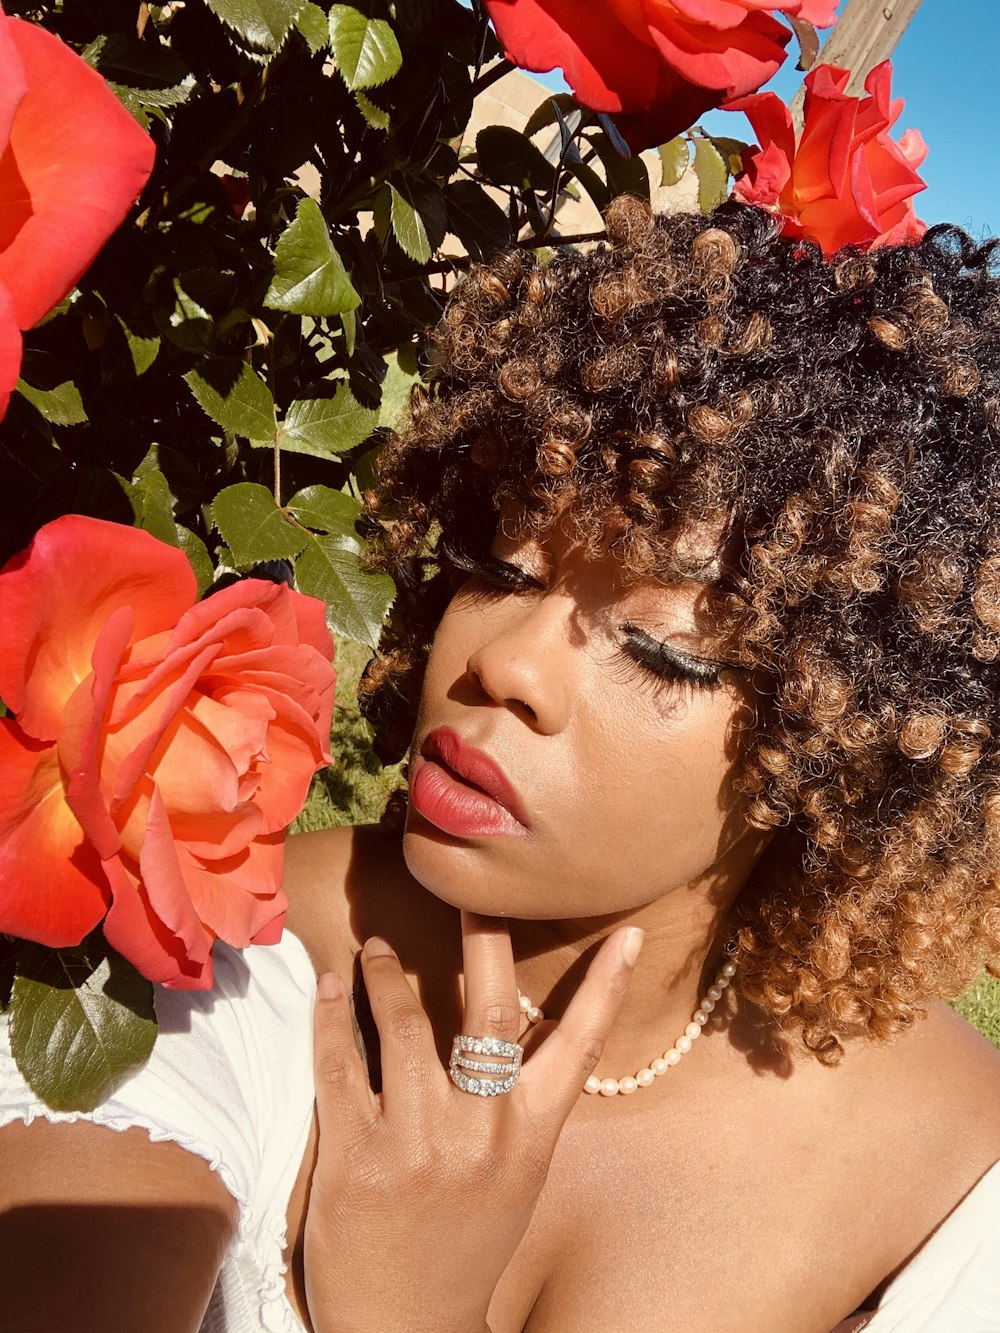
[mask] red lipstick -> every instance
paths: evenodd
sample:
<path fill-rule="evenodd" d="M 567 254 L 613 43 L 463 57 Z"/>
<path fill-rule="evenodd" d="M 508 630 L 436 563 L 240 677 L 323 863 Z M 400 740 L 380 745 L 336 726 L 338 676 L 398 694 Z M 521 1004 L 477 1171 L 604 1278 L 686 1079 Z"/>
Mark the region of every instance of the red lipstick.
<path fill-rule="evenodd" d="M 411 803 L 418 813 L 443 832 L 459 837 L 494 836 L 501 835 L 523 837 L 528 833 L 527 818 L 518 795 L 502 771 L 487 754 L 463 742 L 452 728 L 440 727 L 428 734 L 421 746 L 420 754 L 413 762 L 410 786 Z"/>

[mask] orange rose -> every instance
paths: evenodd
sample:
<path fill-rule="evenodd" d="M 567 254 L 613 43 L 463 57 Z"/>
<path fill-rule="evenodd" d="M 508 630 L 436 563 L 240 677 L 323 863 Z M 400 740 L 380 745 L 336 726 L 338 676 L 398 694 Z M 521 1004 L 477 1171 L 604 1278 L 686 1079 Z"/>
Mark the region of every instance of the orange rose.
<path fill-rule="evenodd" d="M 744 173 L 734 182 L 734 197 L 766 208 L 783 216 L 783 235 L 813 239 L 830 256 L 849 243 L 869 248 L 883 245 L 913 243 L 922 236 L 926 226 L 915 217 L 912 197 L 926 186 L 916 172 L 928 152 L 920 133 L 909 129 L 897 143 L 888 134 L 903 110 L 903 100 L 891 101 L 891 65 L 888 60 L 872 70 L 864 84 L 868 97 L 851 97 L 844 92 L 851 72 L 834 66 L 820 65 L 807 76 L 803 129 L 797 143 L 789 110 L 774 93 L 762 93 L 731 104 L 728 109 L 745 111 L 759 140 L 759 147 L 744 154 Z"/>
<path fill-rule="evenodd" d="M 759 88 L 773 76 L 783 61 L 791 30 L 773 18 L 776 11 L 821 27 L 831 27 L 838 0 L 667 0 L 532 0 L 485 0 L 486 8 L 509 60 L 526 69 L 541 72 L 560 67 L 582 106 L 610 114 L 634 152 L 663 143 L 695 122 L 706 110 Z"/>
<path fill-rule="evenodd" d="M 211 946 L 216 937 L 238 947 L 279 938 L 286 904 L 281 886 L 285 830 L 302 806 L 313 772 L 326 761 L 333 696 L 332 647 L 322 603 L 275 584 L 245 579 L 198 603 L 196 582 L 184 554 L 137 529 L 73 515 L 50 522 L 0 574 L 0 617 L 6 640 L 0 663 L 0 694 L 17 718 L 0 720 L 0 931 L 56 947 L 76 944 L 102 921 L 106 940 L 150 979 L 176 988 L 201 989 L 212 985 Z"/>
<path fill-rule="evenodd" d="M 30 329 L 70 291 L 140 193 L 152 169 L 155 146 L 117 99 L 99 74 L 54 35 L 27 21 L 5 17 L 0 7 L 0 418 L 18 377 L 21 357 L 20 331 Z"/>

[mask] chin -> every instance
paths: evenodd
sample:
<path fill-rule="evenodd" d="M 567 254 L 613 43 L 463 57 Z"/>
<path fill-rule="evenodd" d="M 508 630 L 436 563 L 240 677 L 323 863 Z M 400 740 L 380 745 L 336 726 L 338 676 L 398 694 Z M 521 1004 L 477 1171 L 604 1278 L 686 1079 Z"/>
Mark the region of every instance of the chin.
<path fill-rule="evenodd" d="M 538 910 L 538 902 L 524 903 L 516 890 L 507 891 L 503 869 L 493 864 L 486 847 L 456 840 L 420 820 L 419 827 L 412 827 L 412 818 L 408 820 L 402 843 L 404 860 L 410 874 L 427 891 L 450 906 L 482 915 L 503 918 L 542 919 L 559 914 Z"/>

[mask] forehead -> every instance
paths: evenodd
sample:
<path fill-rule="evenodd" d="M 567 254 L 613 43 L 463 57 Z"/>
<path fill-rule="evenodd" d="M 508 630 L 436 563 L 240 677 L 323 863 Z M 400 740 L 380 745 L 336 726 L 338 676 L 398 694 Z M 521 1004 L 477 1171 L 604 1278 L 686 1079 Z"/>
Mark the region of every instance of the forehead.
<path fill-rule="evenodd" d="M 653 580 L 665 583 L 691 582 L 709 589 L 720 583 L 724 570 L 723 554 L 728 534 L 728 519 L 721 515 L 691 519 L 657 531 L 608 522 L 594 522 L 589 516 L 582 521 L 572 511 L 559 517 L 540 519 L 512 506 L 505 506 L 498 518 L 496 541 L 509 546 L 532 544 L 562 558 L 570 554 L 598 564 L 606 560 L 616 565 L 623 583 Z"/>

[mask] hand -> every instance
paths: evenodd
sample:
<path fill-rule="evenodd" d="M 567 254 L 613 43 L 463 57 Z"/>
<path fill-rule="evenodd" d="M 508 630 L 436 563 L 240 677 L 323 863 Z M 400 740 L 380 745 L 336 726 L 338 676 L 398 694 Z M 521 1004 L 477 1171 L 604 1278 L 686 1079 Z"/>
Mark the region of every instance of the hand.
<path fill-rule="evenodd" d="M 602 945 L 562 1019 L 523 1066 L 520 1079 L 509 1093 L 484 1099 L 456 1088 L 437 1056 L 431 1026 L 389 945 L 369 939 L 360 958 L 381 1046 L 383 1093 L 372 1093 L 355 1040 L 348 996 L 342 979 L 331 973 L 320 978 L 315 1020 L 316 1090 L 320 1136 L 305 1228 L 305 1271 L 308 1306 L 317 1333 L 482 1333 L 494 1288 L 527 1228 L 561 1129 L 595 1065 L 630 979 L 642 936 L 635 928 L 618 930 Z M 509 933 L 503 922 L 463 915 L 465 994 L 464 1033 L 516 1041 L 521 1020 Z"/>

